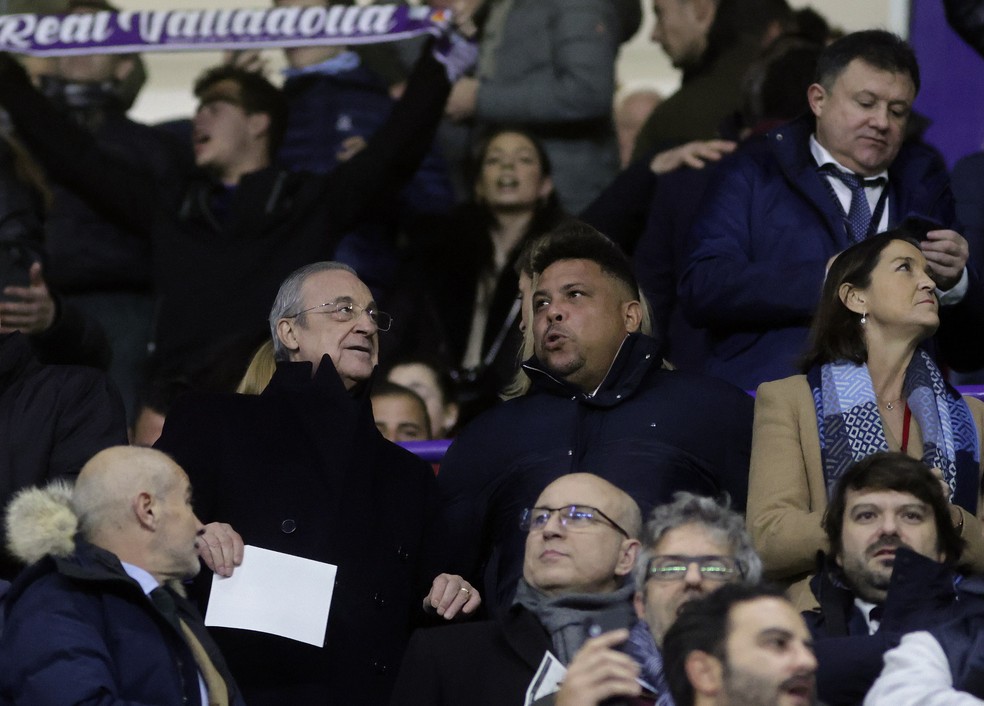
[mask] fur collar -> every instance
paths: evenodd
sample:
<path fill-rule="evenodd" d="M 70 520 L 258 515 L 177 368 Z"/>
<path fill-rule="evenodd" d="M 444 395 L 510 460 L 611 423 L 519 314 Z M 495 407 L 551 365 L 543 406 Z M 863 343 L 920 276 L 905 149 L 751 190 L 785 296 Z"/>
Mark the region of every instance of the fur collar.
<path fill-rule="evenodd" d="M 70 506 L 72 486 L 64 481 L 56 481 L 44 488 L 30 487 L 19 491 L 10 502 L 6 511 L 5 522 L 8 549 L 13 556 L 29 565 L 48 555 L 59 557 L 69 556 L 75 549 L 75 537 L 78 527 L 78 519 Z"/>

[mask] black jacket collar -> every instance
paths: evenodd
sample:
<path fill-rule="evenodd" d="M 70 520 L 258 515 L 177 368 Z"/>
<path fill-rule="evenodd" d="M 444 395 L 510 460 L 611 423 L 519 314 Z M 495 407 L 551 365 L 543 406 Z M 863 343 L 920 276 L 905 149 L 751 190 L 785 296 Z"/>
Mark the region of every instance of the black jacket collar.
<path fill-rule="evenodd" d="M 535 356 L 523 363 L 523 368 L 531 378 L 534 388 L 552 395 L 579 397 L 585 403 L 599 407 L 613 407 L 634 394 L 639 388 L 644 378 L 654 365 L 658 367 L 662 362 L 658 354 L 658 342 L 652 337 L 639 333 L 633 333 L 626 337 L 597 393 L 593 395 L 555 376 L 546 369 Z"/>

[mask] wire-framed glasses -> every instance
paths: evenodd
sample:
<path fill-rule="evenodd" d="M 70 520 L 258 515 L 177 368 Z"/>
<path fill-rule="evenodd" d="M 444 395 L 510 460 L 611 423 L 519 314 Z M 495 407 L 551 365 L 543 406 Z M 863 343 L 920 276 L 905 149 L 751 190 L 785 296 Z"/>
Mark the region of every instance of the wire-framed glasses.
<path fill-rule="evenodd" d="M 388 331 L 392 324 L 393 318 L 390 314 L 377 310 L 374 306 L 362 307 L 348 300 L 338 300 L 317 305 L 298 312 L 285 318 L 295 318 L 307 313 L 321 313 L 329 315 L 334 320 L 340 322 L 351 322 L 364 311 L 374 323 L 379 331 Z M 314 311 L 320 309 L 322 311 Z"/>
<path fill-rule="evenodd" d="M 547 525 L 552 515 L 557 512 L 560 524 L 566 528 L 575 530 L 588 528 L 596 524 L 606 524 L 616 530 L 629 539 L 629 533 L 610 517 L 598 508 L 584 505 L 570 505 L 557 508 L 536 507 L 524 509 L 520 521 L 520 529 L 527 532 L 542 531 Z"/>

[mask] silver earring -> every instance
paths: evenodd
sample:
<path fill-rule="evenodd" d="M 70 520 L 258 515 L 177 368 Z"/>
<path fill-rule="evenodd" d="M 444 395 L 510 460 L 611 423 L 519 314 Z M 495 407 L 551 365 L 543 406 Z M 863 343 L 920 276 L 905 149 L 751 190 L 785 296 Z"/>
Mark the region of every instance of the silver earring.
<path fill-rule="evenodd" d="M 861 325 L 865 325 L 867 321 L 866 314 L 866 312 L 863 312 L 861 317 L 860 319 L 860 323 Z"/>

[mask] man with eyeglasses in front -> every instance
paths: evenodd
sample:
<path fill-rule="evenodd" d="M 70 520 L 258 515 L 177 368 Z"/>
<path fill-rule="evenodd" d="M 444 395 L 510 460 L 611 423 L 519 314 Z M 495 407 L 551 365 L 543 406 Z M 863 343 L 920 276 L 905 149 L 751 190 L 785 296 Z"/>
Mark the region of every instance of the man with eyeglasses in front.
<path fill-rule="evenodd" d="M 651 687 L 658 706 L 673 706 L 660 651 L 664 636 L 685 603 L 702 597 L 730 583 L 756 583 L 761 579 L 762 564 L 754 549 L 741 516 L 713 499 L 679 491 L 672 502 L 653 509 L 643 537 L 644 549 L 637 564 L 634 603 L 639 620 L 627 635 L 620 632 L 606 633 L 586 643 L 571 663 L 565 682 L 556 699 L 556 706 L 594 706 L 612 698 L 627 698 L 637 694 L 637 681 L 631 670 L 626 668 L 625 653 L 640 665 L 640 678 Z"/>
<path fill-rule="evenodd" d="M 338 566 L 325 642 L 321 648 L 253 631 L 217 628 L 212 631 L 250 705 L 325 704 L 376 706 L 386 703 L 416 613 L 423 617 L 421 604 L 445 619 L 477 609 L 480 597 L 460 576 L 422 576 L 421 544 L 435 498 L 433 471 L 426 463 L 381 437 L 373 420 L 368 385 L 377 361 L 379 332 L 389 329 L 391 317 L 377 309 L 370 290 L 349 266 L 335 262 L 318 262 L 298 269 L 282 283 L 269 317 L 278 369 L 261 395 L 201 394 L 183 396 L 169 414 L 157 447 L 171 454 L 185 468 L 195 487 L 195 512 L 209 523 L 199 549 L 203 560 L 220 575 L 230 575 L 243 558 L 243 540 L 255 546 Z M 207 596 L 207 581 L 195 585 L 198 598 Z"/>
<path fill-rule="evenodd" d="M 569 661 L 590 636 L 609 630 L 624 642 L 636 620 L 632 602 L 635 590 L 631 577 L 640 546 L 641 512 L 633 498 L 601 477 L 585 473 L 566 474 L 546 487 L 531 506 L 516 517 L 526 535 L 522 574 L 513 604 L 494 620 L 419 631 L 411 641 L 394 689 L 392 706 L 500 706 L 504 704 L 549 704 Z M 621 654 L 623 666 L 631 670 L 635 662 Z M 636 695 L 645 687 L 637 684 Z"/>

